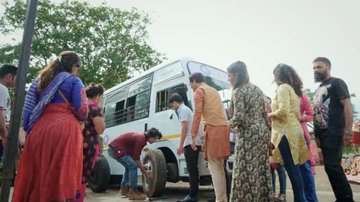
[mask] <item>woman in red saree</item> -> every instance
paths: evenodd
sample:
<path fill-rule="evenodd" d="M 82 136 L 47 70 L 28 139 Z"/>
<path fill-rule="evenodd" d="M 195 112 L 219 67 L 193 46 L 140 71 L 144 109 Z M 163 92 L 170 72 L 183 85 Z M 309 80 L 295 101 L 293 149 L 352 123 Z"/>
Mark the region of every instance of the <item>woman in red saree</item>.
<path fill-rule="evenodd" d="M 85 120 L 87 113 L 86 98 L 84 86 L 80 79 L 76 76 L 77 72 L 81 65 L 81 59 L 77 53 L 70 51 L 66 51 L 61 53 L 57 59 L 51 63 L 41 71 L 39 76 L 34 80 L 27 93 L 25 100 L 23 115 L 23 121 L 24 129 L 27 133 L 24 149 L 20 158 L 12 199 L 13 202 L 37 202 L 60 201 L 74 201 L 80 188 L 82 165 L 82 145 L 81 122 Z"/>

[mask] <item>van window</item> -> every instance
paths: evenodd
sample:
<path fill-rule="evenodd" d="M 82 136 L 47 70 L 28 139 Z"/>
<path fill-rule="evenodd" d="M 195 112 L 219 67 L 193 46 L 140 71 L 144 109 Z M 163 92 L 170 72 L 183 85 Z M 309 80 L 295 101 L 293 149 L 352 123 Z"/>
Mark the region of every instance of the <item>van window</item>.
<path fill-rule="evenodd" d="M 211 66 L 204 64 L 192 61 L 191 61 L 187 64 L 190 75 L 191 74 L 197 72 L 199 72 L 203 74 L 205 78 L 205 83 L 210 86 L 214 88 L 218 91 L 225 89 L 230 89 L 230 85 L 228 81 L 227 80 L 227 73 L 221 70 Z"/>
<path fill-rule="evenodd" d="M 149 76 L 137 81 L 130 86 L 129 89 L 128 97 L 126 103 L 126 112 L 125 116 L 126 118 L 126 122 L 127 122 L 147 117 L 149 116 L 150 96 L 151 89 L 152 83 L 152 75 Z"/>
<path fill-rule="evenodd" d="M 149 111 L 150 95 L 152 83 L 152 74 L 142 78 L 129 85 L 124 86 L 116 90 L 107 96 L 105 103 L 105 119 L 106 127 L 110 127 L 133 121 L 139 119 L 144 118 L 149 116 Z"/>
<path fill-rule="evenodd" d="M 188 106 L 189 108 L 189 102 L 187 96 L 187 88 L 185 84 L 181 84 L 174 87 L 173 87 L 157 92 L 156 101 L 156 106 L 155 108 L 156 112 L 159 112 L 171 109 L 171 106 L 169 102 L 169 98 L 170 98 L 172 94 L 177 93 L 181 96 L 184 102 L 184 104 Z"/>

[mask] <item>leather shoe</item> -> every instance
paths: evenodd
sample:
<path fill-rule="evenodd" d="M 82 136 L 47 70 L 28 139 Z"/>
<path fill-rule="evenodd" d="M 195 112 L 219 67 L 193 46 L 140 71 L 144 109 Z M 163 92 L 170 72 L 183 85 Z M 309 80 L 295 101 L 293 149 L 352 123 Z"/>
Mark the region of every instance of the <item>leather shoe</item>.
<path fill-rule="evenodd" d="M 187 195 L 184 199 L 180 200 L 177 201 L 180 202 L 197 202 L 198 200 L 196 198 L 192 197 L 189 195 Z"/>

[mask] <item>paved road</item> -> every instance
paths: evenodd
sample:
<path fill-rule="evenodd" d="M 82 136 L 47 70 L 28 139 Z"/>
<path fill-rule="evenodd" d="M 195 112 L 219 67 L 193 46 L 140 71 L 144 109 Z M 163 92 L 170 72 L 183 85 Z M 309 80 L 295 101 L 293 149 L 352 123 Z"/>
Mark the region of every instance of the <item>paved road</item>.
<path fill-rule="evenodd" d="M 315 177 L 317 193 L 320 202 L 328 202 L 335 201 L 335 199 L 332 191 L 327 177 L 322 166 L 317 166 L 316 171 L 317 175 Z M 188 189 L 188 184 L 183 182 L 177 183 L 167 183 L 167 187 L 163 198 L 153 199 L 151 201 L 164 202 L 174 202 L 178 200 L 183 198 L 187 193 Z M 121 198 L 118 193 L 118 187 L 114 187 L 103 193 L 93 193 L 89 190 L 87 191 L 87 195 L 85 199 L 86 202 L 99 202 L 97 201 L 106 202 L 124 202 L 129 200 L 125 198 Z M 214 197 L 213 190 L 211 186 L 204 186 L 200 188 L 200 201 L 206 201 Z M 352 187 L 354 195 L 354 200 L 360 202 L 360 185 L 352 184 Z M 293 198 L 290 183 L 288 179 L 287 186 L 287 201 L 293 201 Z"/>

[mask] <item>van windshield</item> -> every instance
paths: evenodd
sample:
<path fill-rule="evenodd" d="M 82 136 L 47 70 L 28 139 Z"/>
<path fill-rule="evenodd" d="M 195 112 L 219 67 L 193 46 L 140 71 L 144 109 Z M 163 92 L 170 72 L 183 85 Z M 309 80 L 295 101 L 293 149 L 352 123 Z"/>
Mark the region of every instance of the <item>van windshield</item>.
<path fill-rule="evenodd" d="M 192 61 L 190 61 L 187 66 L 190 74 L 194 73 L 199 72 L 203 74 L 205 78 L 205 83 L 214 88 L 218 91 L 221 91 L 225 89 L 230 89 L 230 85 L 227 79 L 227 73 L 224 71 L 208 65 Z"/>

